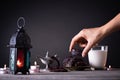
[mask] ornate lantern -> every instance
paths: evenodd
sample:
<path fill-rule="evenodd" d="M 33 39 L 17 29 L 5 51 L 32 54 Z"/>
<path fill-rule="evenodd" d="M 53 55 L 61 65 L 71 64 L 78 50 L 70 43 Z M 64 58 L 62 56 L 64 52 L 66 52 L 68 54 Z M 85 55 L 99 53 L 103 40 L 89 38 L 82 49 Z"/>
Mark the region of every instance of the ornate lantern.
<path fill-rule="evenodd" d="M 31 40 L 27 33 L 26 33 L 24 29 L 25 21 L 23 17 L 20 17 L 17 22 L 18 28 L 16 32 L 14 33 L 16 34 L 13 34 L 10 40 L 10 42 L 8 46 L 9 48 L 10 46 L 10 55 L 9 64 L 10 70 L 12 74 L 17 74 L 19 72 L 23 73 L 21 74 L 25 74 L 29 73 L 30 63 L 30 48 L 32 47 L 31 44 Z"/>

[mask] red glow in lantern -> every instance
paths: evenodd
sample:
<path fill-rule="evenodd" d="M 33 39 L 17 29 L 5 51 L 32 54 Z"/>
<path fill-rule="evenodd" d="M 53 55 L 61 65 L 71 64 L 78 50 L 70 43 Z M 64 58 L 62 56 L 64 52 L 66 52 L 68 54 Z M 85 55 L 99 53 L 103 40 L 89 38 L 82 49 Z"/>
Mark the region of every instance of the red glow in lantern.
<path fill-rule="evenodd" d="M 20 68 L 24 66 L 24 53 L 23 49 L 18 49 L 18 57 L 17 62 L 17 66 Z"/>

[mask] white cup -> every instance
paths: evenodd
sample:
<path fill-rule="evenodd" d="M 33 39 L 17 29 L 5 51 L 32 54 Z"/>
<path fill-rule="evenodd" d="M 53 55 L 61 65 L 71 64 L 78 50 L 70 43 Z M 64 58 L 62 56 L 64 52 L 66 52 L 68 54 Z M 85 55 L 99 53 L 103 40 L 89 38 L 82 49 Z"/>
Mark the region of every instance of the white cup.
<path fill-rule="evenodd" d="M 106 65 L 107 58 L 108 46 L 95 46 L 92 48 L 91 49 L 88 53 L 88 55 L 89 65 L 93 68 L 100 69 L 104 69 Z"/>

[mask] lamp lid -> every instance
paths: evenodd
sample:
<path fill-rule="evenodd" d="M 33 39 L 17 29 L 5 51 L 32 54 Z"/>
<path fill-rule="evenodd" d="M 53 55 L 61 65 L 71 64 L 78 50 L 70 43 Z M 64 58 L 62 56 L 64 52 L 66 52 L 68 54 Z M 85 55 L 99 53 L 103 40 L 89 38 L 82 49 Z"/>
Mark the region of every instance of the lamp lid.
<path fill-rule="evenodd" d="M 32 47 L 31 44 L 31 40 L 27 33 L 25 32 L 24 28 L 25 24 L 25 20 L 24 17 L 20 17 L 17 21 L 18 30 L 13 34 L 10 40 L 10 42 L 8 46 L 9 47 L 22 48 L 31 48 Z"/>

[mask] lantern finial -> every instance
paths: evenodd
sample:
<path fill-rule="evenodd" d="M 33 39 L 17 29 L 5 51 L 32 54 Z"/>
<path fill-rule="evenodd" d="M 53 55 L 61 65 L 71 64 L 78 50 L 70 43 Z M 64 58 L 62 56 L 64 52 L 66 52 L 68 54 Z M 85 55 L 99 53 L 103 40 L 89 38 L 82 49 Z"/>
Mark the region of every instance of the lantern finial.
<path fill-rule="evenodd" d="M 17 25 L 19 29 L 20 27 L 20 29 L 25 26 L 25 21 L 24 17 L 19 17 L 17 21 Z"/>

